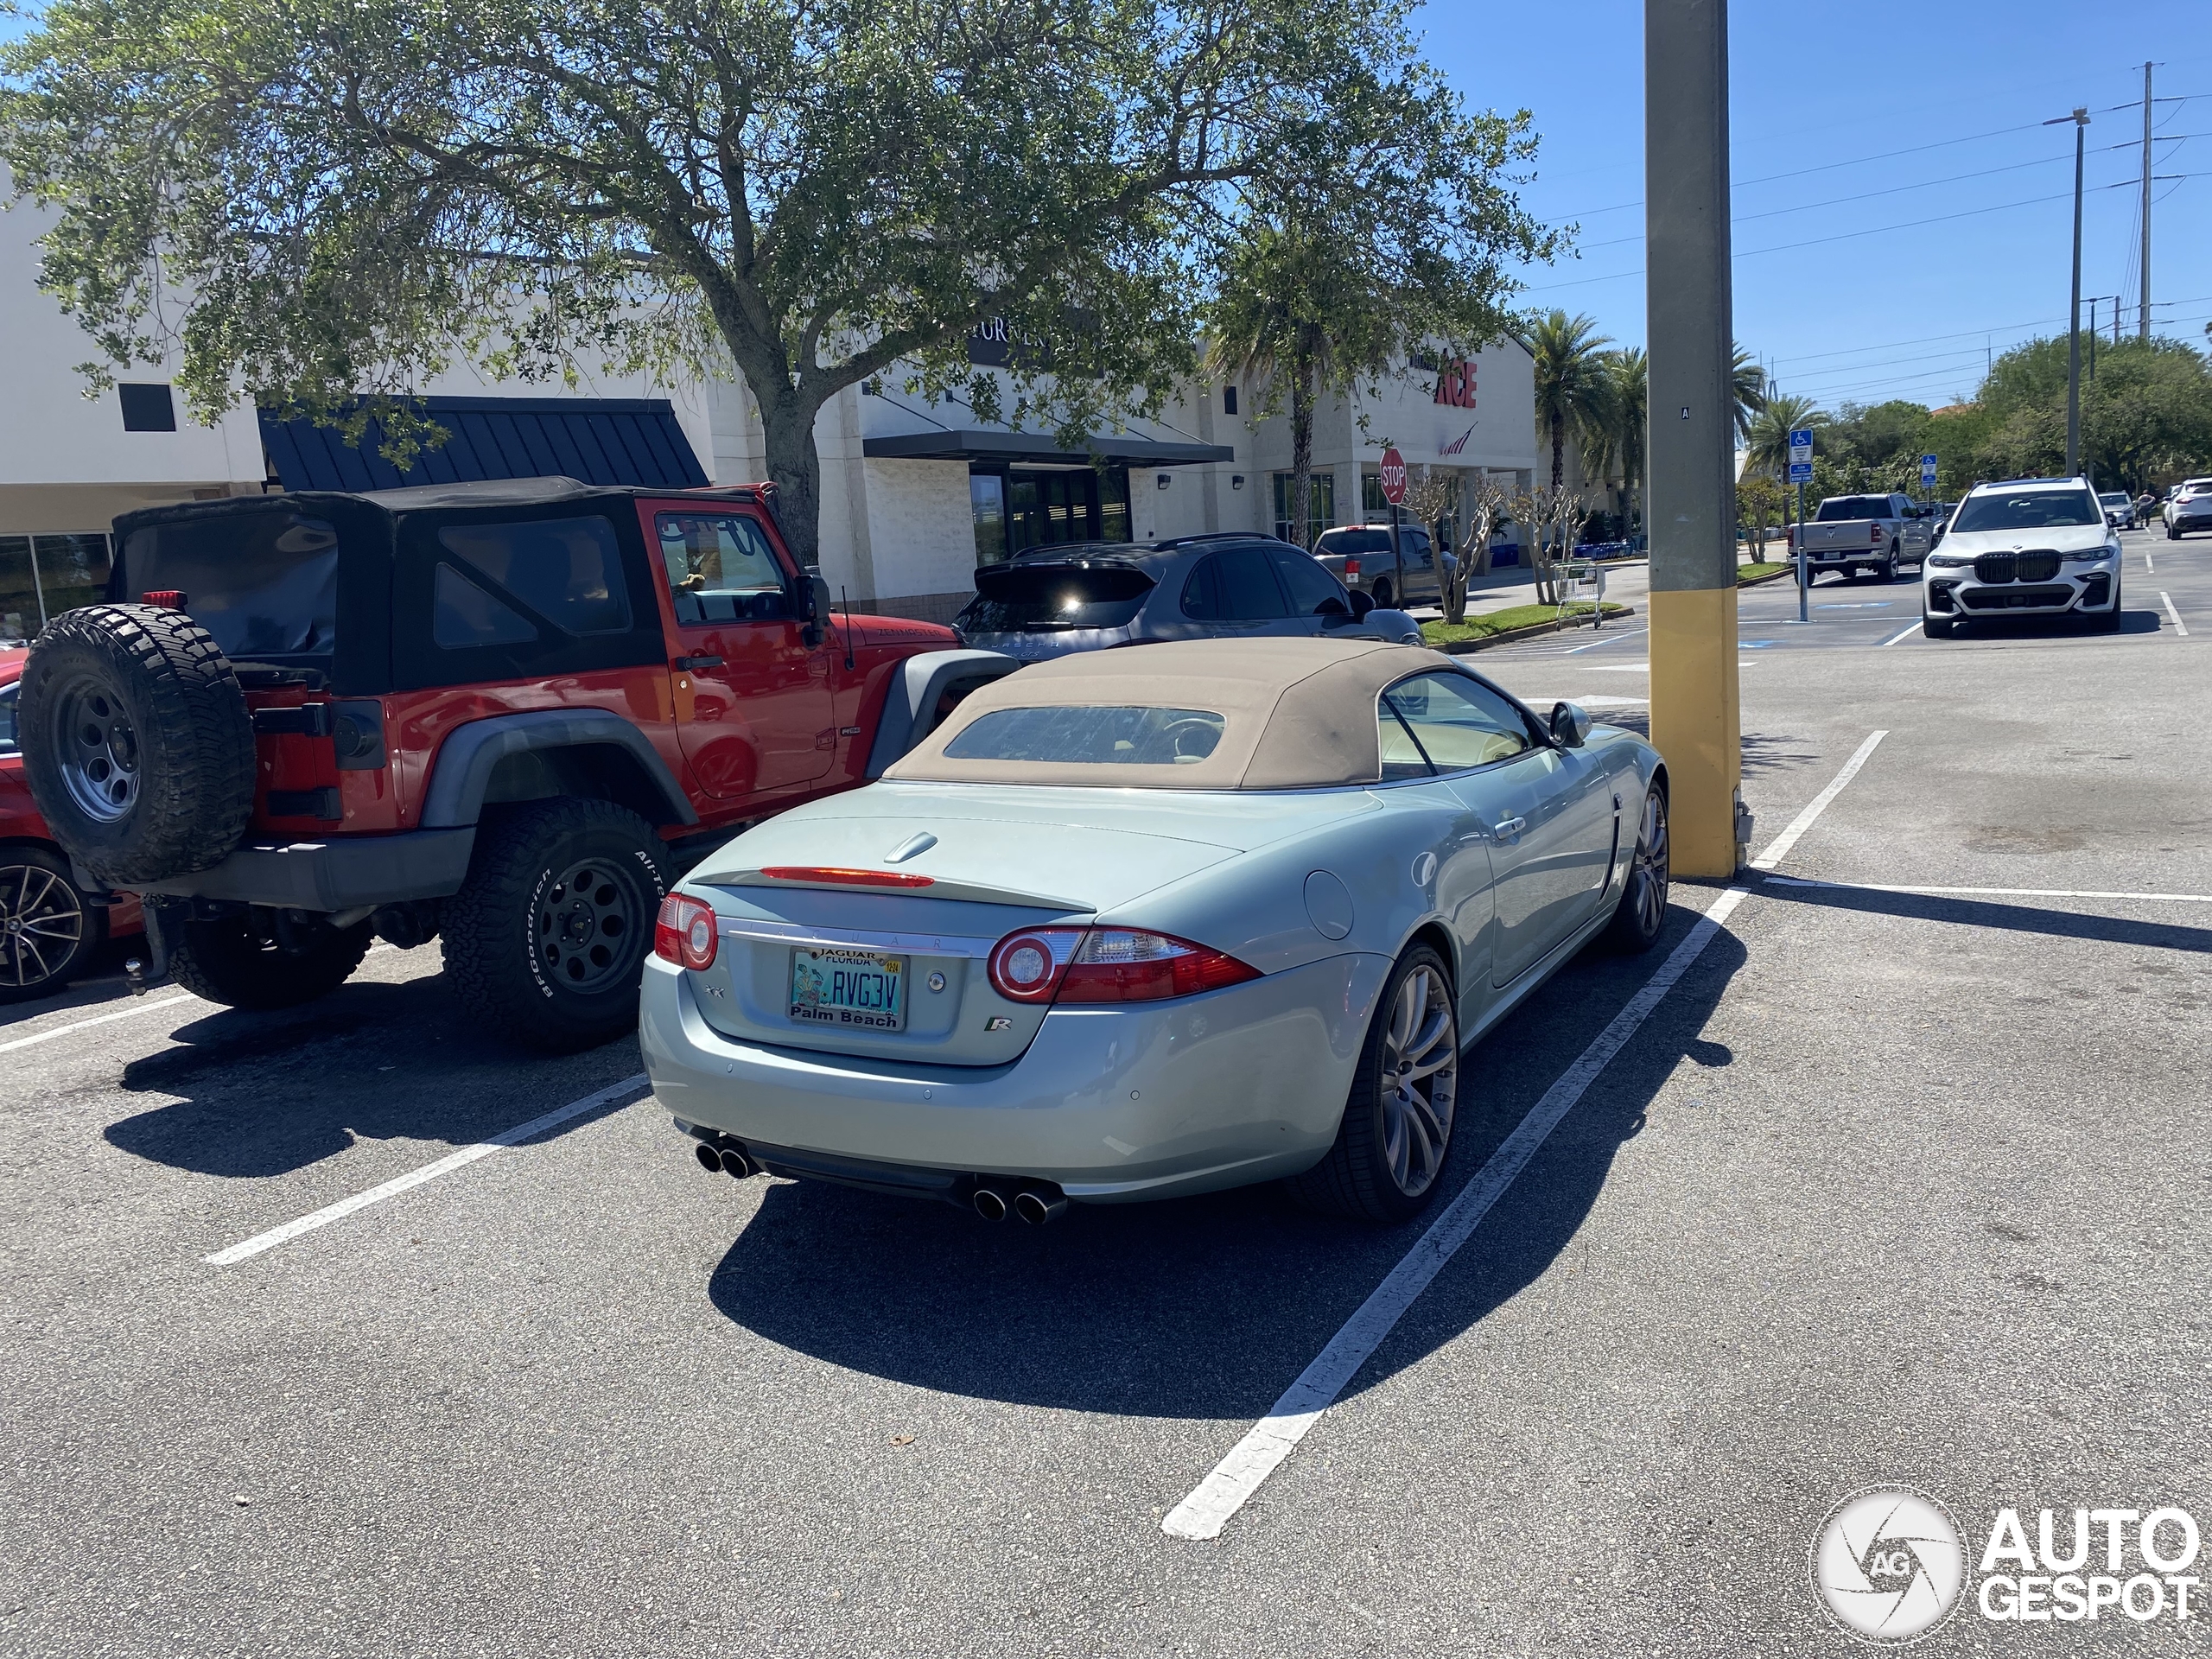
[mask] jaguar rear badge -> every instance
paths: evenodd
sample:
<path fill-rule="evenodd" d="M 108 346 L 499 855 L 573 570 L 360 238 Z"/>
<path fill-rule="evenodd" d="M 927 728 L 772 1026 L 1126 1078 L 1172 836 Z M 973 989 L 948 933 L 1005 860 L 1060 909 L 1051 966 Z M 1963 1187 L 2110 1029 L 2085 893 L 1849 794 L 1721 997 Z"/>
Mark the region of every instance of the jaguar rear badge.
<path fill-rule="evenodd" d="M 1010 1017 L 1003 1016 L 989 1016 L 986 1020 L 984 1028 L 987 1033 L 993 1033 L 1010 1029 L 1012 1022 Z"/>

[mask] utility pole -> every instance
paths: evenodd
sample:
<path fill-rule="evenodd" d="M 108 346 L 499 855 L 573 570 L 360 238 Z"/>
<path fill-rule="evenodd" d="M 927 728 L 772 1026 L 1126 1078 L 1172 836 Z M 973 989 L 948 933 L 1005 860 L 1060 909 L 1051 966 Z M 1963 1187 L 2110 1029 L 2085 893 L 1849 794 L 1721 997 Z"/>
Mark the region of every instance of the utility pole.
<path fill-rule="evenodd" d="M 2152 206 L 2152 64 L 2147 61 L 2144 67 L 2143 131 L 2140 223 L 2140 251 L 2139 338 L 2147 341 L 2150 331 L 2151 220 Z"/>
<path fill-rule="evenodd" d="M 1649 390 L 1649 479 L 1650 734 L 1669 767 L 1673 868 L 1681 875 L 1729 877 L 1738 867 L 1741 757 L 1733 473 L 1732 348 L 1726 0 L 1645 0 L 1647 286 Z"/>
<path fill-rule="evenodd" d="M 2081 327 L 2081 268 L 2085 131 L 2089 118 L 2086 108 L 2077 107 L 2069 117 L 2055 118 L 2042 124 L 2061 124 L 2070 120 L 2076 128 L 2073 232 L 2065 474 L 2070 478 L 2078 475 L 2080 444 Z"/>

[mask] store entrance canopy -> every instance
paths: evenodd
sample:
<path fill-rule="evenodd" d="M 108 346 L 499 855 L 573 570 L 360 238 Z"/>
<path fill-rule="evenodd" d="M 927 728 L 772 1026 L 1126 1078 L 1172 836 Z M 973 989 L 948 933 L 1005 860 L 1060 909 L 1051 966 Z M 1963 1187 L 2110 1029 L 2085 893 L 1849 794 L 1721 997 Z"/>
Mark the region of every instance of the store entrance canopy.
<path fill-rule="evenodd" d="M 1097 436 L 1089 450 L 1064 448 L 1050 433 L 1022 433 L 986 429 L 950 429 L 867 438 L 862 446 L 865 457 L 1004 462 L 1017 465 L 1087 465 L 1100 461 L 1147 468 L 1234 461 L 1235 450 L 1228 446 L 1155 441 L 1122 435 Z"/>

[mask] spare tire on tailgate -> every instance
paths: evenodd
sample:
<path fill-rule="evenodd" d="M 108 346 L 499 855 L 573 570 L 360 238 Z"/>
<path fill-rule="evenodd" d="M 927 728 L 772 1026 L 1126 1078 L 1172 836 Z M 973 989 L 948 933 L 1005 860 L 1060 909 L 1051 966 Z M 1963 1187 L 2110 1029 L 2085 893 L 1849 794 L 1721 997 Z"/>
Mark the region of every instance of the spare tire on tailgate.
<path fill-rule="evenodd" d="M 26 775 L 37 805 L 66 851 L 95 879 L 124 887 L 213 868 L 239 845 L 251 813 L 256 754 L 249 714 L 233 667 L 209 633 L 181 612 L 139 604 L 104 604 L 69 612 L 51 623 L 34 642 L 22 677 L 17 727 Z"/>

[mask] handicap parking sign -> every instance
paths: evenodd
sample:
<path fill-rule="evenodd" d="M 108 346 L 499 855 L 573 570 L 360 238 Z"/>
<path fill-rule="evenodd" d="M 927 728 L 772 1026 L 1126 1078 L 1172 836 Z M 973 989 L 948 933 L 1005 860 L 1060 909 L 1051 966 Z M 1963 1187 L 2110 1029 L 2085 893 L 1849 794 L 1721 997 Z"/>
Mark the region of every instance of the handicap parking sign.
<path fill-rule="evenodd" d="M 1936 480 L 1938 456 L 1932 454 L 1925 454 L 1921 457 L 1921 477 L 1923 486 L 1932 486 Z"/>

